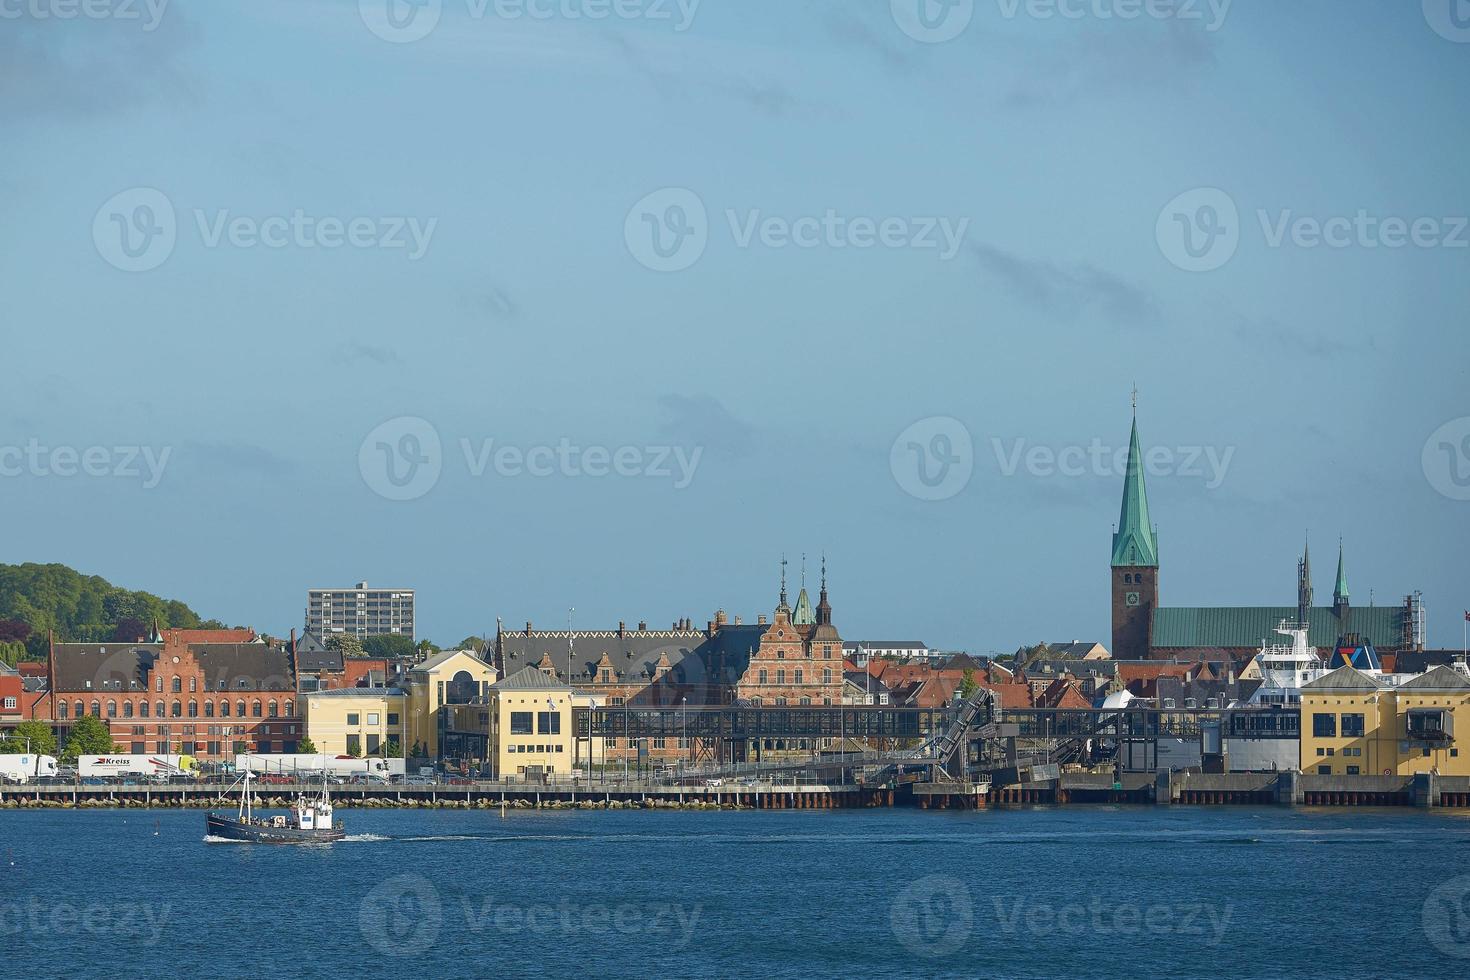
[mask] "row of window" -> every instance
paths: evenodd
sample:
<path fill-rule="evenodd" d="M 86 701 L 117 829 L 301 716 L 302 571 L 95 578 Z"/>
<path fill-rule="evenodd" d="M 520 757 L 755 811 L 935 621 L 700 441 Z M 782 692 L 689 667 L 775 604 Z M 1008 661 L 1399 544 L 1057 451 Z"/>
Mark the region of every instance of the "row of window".
<path fill-rule="evenodd" d="M 168 704 L 161 699 L 151 706 L 147 701 L 123 701 L 120 716 L 118 702 L 109 699 L 104 706 L 97 700 L 90 701 L 90 714 L 97 717 L 130 719 L 135 717 L 148 718 L 151 710 L 156 711 L 155 717 L 200 717 L 200 702 L 190 699 L 186 704 L 177 699 Z M 281 715 L 277 701 L 273 699 L 264 704 L 258 699 L 248 703 L 241 698 L 234 703 L 235 716 L 243 717 L 268 717 L 275 718 Z M 80 698 L 70 705 L 65 699 L 57 702 L 57 720 L 67 720 L 74 704 L 75 717 L 79 719 L 89 712 L 86 704 Z M 218 703 L 218 717 L 231 717 L 231 701 L 222 698 Z M 208 700 L 203 702 L 203 717 L 211 718 L 216 716 L 216 702 Z M 287 717 L 294 716 L 294 700 L 285 700 L 284 712 Z"/>
<path fill-rule="evenodd" d="M 381 715 L 377 712 L 366 712 L 367 726 L 374 727 L 379 726 Z M 345 723 L 349 726 L 360 726 L 361 713 L 347 713 Z M 394 727 L 399 726 L 400 714 L 395 712 L 387 712 L 387 726 Z"/>
<path fill-rule="evenodd" d="M 793 670 L 792 684 L 799 685 L 804 683 L 804 672 L 800 667 Z M 787 684 L 787 673 L 785 669 L 776 669 L 775 674 L 777 686 Z M 833 670 L 826 667 L 823 671 L 822 684 L 832 684 L 834 677 Z M 758 683 L 764 685 L 770 683 L 768 670 L 763 668 L 758 671 Z"/>
<path fill-rule="evenodd" d="M 250 678 L 240 677 L 235 687 L 239 690 L 266 689 L 267 685 L 258 685 Z M 189 693 L 196 693 L 201 690 L 208 692 L 210 688 L 207 682 L 200 684 L 197 676 L 190 676 L 188 683 Z M 170 693 L 183 693 L 183 682 L 181 677 L 173 676 L 167 681 Z M 119 679 L 102 680 L 101 689 L 123 690 L 123 682 Z M 146 685 L 136 680 L 130 680 L 127 685 L 127 691 L 146 691 Z M 156 693 L 165 693 L 165 677 L 159 673 L 156 677 L 155 689 Z M 216 690 L 222 692 L 230 689 L 227 679 L 221 678 L 217 683 Z M 92 689 L 92 681 L 87 680 L 83 686 L 87 689 Z"/>
<path fill-rule="evenodd" d="M 1340 715 L 1320 712 L 1313 714 L 1313 737 L 1338 737 L 1340 717 L 1341 737 L 1362 737 L 1365 733 L 1365 715 L 1360 713 L 1344 713 Z"/>
<path fill-rule="evenodd" d="M 558 744 L 552 745 L 508 745 L 507 752 L 511 754 L 529 753 L 546 754 L 562 753 L 565 746 Z"/>
<path fill-rule="evenodd" d="M 512 711 L 510 715 L 510 735 L 556 735 L 561 733 L 561 717 L 559 712 L 544 711 L 534 713 L 535 730 L 533 733 L 533 713 Z"/>

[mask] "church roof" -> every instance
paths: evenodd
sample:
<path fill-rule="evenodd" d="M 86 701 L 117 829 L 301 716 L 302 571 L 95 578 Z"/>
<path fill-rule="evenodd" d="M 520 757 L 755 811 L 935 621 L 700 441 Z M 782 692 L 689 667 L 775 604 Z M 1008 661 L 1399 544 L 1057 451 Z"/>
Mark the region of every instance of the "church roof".
<path fill-rule="evenodd" d="M 791 619 L 793 625 L 813 625 L 817 621 L 806 589 L 803 586 L 800 590 L 796 606 Z"/>
<path fill-rule="evenodd" d="M 1126 476 L 1118 526 L 1113 538 L 1112 566 L 1117 567 L 1158 567 L 1158 557 L 1156 537 L 1150 521 L 1137 427 L 1135 418 L 1131 432 Z"/>
<path fill-rule="evenodd" d="M 1151 645 L 1156 648 L 1210 647 L 1231 648 L 1258 647 L 1263 640 L 1278 642 L 1281 638 L 1273 631 L 1282 621 L 1295 621 L 1298 612 L 1295 607 L 1162 607 L 1153 610 L 1153 632 Z M 1309 612 L 1309 645 L 1330 649 L 1345 632 L 1354 632 L 1376 647 L 1393 651 L 1403 644 L 1403 610 L 1397 606 L 1351 608 L 1345 620 L 1339 618 L 1332 607 L 1314 607 Z"/>
<path fill-rule="evenodd" d="M 1340 543 L 1339 551 L 1339 555 L 1334 592 L 1334 599 L 1347 599 L 1349 596 L 1348 586 L 1345 574 L 1343 551 Z"/>

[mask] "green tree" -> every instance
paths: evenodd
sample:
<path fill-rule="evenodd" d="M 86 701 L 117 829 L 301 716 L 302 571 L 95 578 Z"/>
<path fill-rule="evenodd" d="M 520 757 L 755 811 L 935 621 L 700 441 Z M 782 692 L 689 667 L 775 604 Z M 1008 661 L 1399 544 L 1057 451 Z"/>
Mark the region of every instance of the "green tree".
<path fill-rule="evenodd" d="M 406 659 L 413 654 L 415 647 L 412 638 L 402 634 L 385 634 L 365 637 L 361 639 L 361 647 L 364 656 L 379 658 Z"/>
<path fill-rule="evenodd" d="M 355 634 L 346 633 L 334 634 L 327 639 L 326 644 L 327 648 L 341 653 L 344 658 L 364 657 L 363 643 Z"/>
<path fill-rule="evenodd" d="M 28 739 L 30 752 L 39 755 L 55 755 L 57 748 L 57 741 L 54 732 L 46 722 L 37 720 L 26 720 L 16 725 L 11 738 L 0 743 L 0 753 L 12 754 L 25 753 Z"/>
<path fill-rule="evenodd" d="M 961 698 L 968 699 L 980 688 L 973 669 L 967 668 L 962 673 L 962 677 L 959 691 Z"/>
<path fill-rule="evenodd" d="M 348 748 L 349 749 L 348 754 L 351 758 L 364 758 L 360 744 L 350 741 Z"/>
<path fill-rule="evenodd" d="M 62 757 L 65 761 L 75 762 L 79 755 L 88 754 L 107 754 L 121 750 L 115 744 L 105 723 L 95 715 L 88 714 L 76 720 L 63 750 Z"/>
<path fill-rule="evenodd" d="M 312 740 L 308 737 L 303 737 L 298 743 L 297 748 L 297 752 L 301 754 L 315 754 L 319 751 Z"/>
<path fill-rule="evenodd" d="M 390 740 L 383 746 L 382 755 L 386 758 L 403 758 L 403 751 L 401 745 L 397 740 Z"/>
<path fill-rule="evenodd" d="M 455 649 L 470 650 L 478 653 L 484 650 L 488 644 L 488 639 L 478 636 L 469 636 L 462 640 Z"/>
<path fill-rule="evenodd" d="M 441 652 L 441 648 L 437 645 L 426 639 L 420 641 L 417 645 L 417 652 L 422 657 L 426 657 Z"/>

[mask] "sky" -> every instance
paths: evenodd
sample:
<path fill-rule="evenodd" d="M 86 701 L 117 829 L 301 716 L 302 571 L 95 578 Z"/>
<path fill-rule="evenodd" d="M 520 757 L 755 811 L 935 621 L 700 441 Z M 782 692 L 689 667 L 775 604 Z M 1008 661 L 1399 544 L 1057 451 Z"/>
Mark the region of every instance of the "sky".
<path fill-rule="evenodd" d="M 1464 94 L 1470 90 L 1470 13 L 1446 0 L 1387 4 L 1363 0 L 804 0 L 3 0 L 0 4 L 0 276 L 6 383 L 0 386 L 0 562 L 60 562 L 278 636 L 303 622 L 306 589 L 366 582 L 417 589 L 419 635 L 443 644 L 505 624 L 589 628 L 770 612 L 785 554 L 792 586 L 815 585 L 824 553 L 836 625 L 846 638 L 918 638 L 937 648 L 1006 653 L 1025 642 L 1110 638 L 1108 565 L 1135 389 L 1165 605 L 1293 604 L 1297 555 L 1310 539 L 1319 601 L 1330 592 L 1339 538 L 1355 605 L 1424 592 L 1431 645 L 1458 646 L 1470 593 L 1470 241 Z"/>

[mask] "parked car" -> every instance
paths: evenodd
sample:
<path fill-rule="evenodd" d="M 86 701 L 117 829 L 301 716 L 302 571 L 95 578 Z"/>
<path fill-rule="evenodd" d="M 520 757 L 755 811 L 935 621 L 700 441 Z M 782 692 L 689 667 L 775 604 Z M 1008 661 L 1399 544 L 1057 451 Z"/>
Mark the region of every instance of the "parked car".
<path fill-rule="evenodd" d="M 722 787 L 724 784 L 724 780 L 720 778 L 709 778 L 704 781 L 704 785 L 707 787 Z"/>

